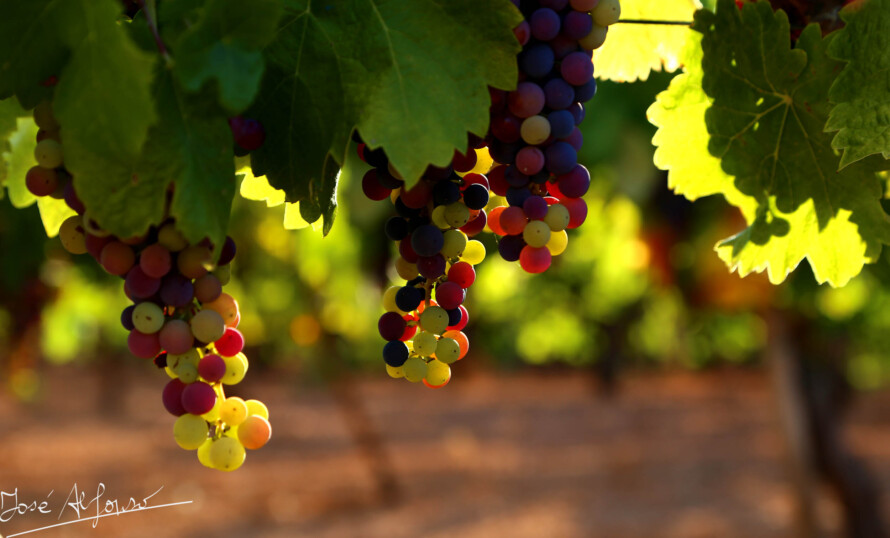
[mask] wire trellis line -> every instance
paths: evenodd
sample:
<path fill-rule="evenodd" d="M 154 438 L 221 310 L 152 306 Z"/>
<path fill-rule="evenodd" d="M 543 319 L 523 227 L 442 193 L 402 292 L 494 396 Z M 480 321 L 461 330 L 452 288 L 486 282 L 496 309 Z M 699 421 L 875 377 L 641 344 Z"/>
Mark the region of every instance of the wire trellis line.
<path fill-rule="evenodd" d="M 636 24 L 666 25 L 681 26 L 690 26 L 692 23 L 692 21 L 676 21 L 656 20 L 634 19 L 622 19 L 617 21 L 617 23 Z"/>

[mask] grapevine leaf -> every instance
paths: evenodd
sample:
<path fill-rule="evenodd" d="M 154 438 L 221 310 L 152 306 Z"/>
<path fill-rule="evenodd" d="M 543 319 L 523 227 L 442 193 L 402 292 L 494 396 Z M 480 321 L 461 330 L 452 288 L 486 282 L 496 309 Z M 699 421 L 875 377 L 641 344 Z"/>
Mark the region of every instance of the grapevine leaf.
<path fill-rule="evenodd" d="M 150 91 L 153 73 L 153 56 L 140 50 L 115 20 L 119 11 L 115 2 L 108 0 L 68 0 L 76 12 L 76 27 L 89 28 L 89 32 L 67 34 L 72 56 L 59 78 L 53 107 L 62 127 L 66 167 L 74 176 L 75 186 L 91 217 L 104 228 L 120 236 L 135 236 L 145 232 L 148 224 L 160 221 L 164 210 L 165 191 L 135 175 L 135 166 L 150 127 L 156 118 Z"/>
<path fill-rule="evenodd" d="M 235 187 L 235 170 L 231 133 L 227 122 L 213 99 L 206 95 L 189 95 L 177 85 L 169 72 L 158 75 L 155 91 L 160 117 L 159 123 L 151 129 L 138 170 L 139 180 L 157 187 L 162 196 L 169 181 L 173 183 L 173 195 L 170 213 L 176 219 L 177 227 L 190 242 L 197 243 L 207 237 L 215 245 L 222 245 L 225 238 Z"/>
<path fill-rule="evenodd" d="M 718 256 L 742 275 L 767 269 L 772 282 L 779 283 L 806 257 L 818 281 L 840 286 L 860 272 L 864 263 L 876 260 L 882 244 L 890 241 L 890 222 L 880 206 L 881 189 L 871 165 L 852 166 L 838 172 L 838 158 L 831 149 L 830 136 L 822 131 L 828 115 L 828 87 L 840 65 L 826 55 L 826 45 L 833 37 L 822 39 L 819 27 L 813 24 L 803 31 L 794 50 L 789 47 L 789 22 L 783 11 L 774 12 L 767 2 L 746 3 L 740 12 L 732 0 L 719 0 L 716 14 L 698 11 L 694 28 L 703 33 L 703 89 L 714 102 L 706 114 L 711 153 L 721 158 L 723 171 L 735 177 L 735 187 L 758 202 L 755 219 L 745 231 L 717 245 Z"/>
<path fill-rule="evenodd" d="M 671 189 L 691 200 L 715 194 L 722 194 L 728 202 L 740 208 L 749 221 L 753 220 L 757 203 L 752 197 L 744 195 L 736 188 L 733 177 L 722 171 L 720 159 L 710 154 L 708 150 L 709 136 L 705 119 L 706 110 L 711 106 L 712 100 L 705 94 L 701 84 L 703 75 L 701 63 L 702 57 L 701 34 L 684 28 L 687 41 L 681 56 L 684 72 L 673 79 L 668 89 L 659 94 L 647 113 L 650 122 L 659 127 L 652 141 L 656 147 L 654 159 L 656 167 L 668 171 L 668 184 Z"/>
<path fill-rule="evenodd" d="M 254 0 L 248 3 L 241 0 L 210 0 L 197 23 L 184 33 L 172 49 L 176 60 L 174 72 L 183 86 L 191 92 L 197 92 L 209 79 L 217 79 L 221 105 L 233 112 L 240 112 L 251 103 L 258 90 L 264 67 L 263 57 L 261 51 L 274 36 L 278 21 L 282 14 L 283 6 L 280 0 Z"/>
<path fill-rule="evenodd" d="M 11 204 L 17 208 L 23 208 L 31 205 L 38 199 L 27 189 L 25 179 L 27 171 L 36 164 L 34 157 L 34 150 L 36 146 L 36 136 L 38 128 L 32 117 L 18 117 L 16 124 L 16 129 L 9 135 L 8 142 L 9 146 L 8 151 L 3 153 L 3 160 L 6 164 L 8 174 L 6 185 Z"/>
<path fill-rule="evenodd" d="M 618 24 L 609 27 L 606 41 L 602 47 L 594 51 L 593 59 L 597 78 L 622 82 L 630 82 L 647 79 L 651 71 L 661 71 L 672 72 L 680 66 L 680 55 L 684 45 L 688 31 L 687 27 L 679 26 L 644 24 Z M 680 21 L 691 21 L 696 8 L 701 6 L 694 0 L 622 0 L 621 5 L 622 19 L 638 19 Z"/>
<path fill-rule="evenodd" d="M 49 196 L 46 196 L 37 198 L 37 204 L 44 228 L 48 237 L 53 237 L 57 235 L 63 222 L 70 217 L 76 215 L 75 211 L 71 209 L 63 199 L 56 199 Z"/>
<path fill-rule="evenodd" d="M 834 58 L 848 62 L 830 88 L 829 98 L 836 105 L 831 111 L 826 127 L 826 131 L 838 131 L 831 144 L 834 148 L 843 150 L 840 166 L 844 167 L 869 155 L 881 153 L 885 159 L 890 158 L 890 57 L 887 53 L 890 48 L 890 0 L 860 0 L 850 4 L 840 12 L 840 17 L 848 24 L 840 30 L 828 49 L 828 53 Z"/>
<path fill-rule="evenodd" d="M 9 137 L 18 129 L 18 117 L 27 117 L 28 113 L 23 109 L 16 100 L 11 99 L 0 100 L 0 200 L 4 195 L 3 185 L 7 177 L 8 169 L 8 165 L 7 160 L 3 154 L 10 152 L 11 148 L 9 141 Z"/>
<path fill-rule="evenodd" d="M 85 33 L 84 20 L 80 13 L 83 1 L 53 0 L 0 0 L 0 100 L 16 95 L 25 108 L 31 108 L 51 95 L 51 88 L 39 84 L 49 77 L 59 75 L 70 54 L 70 44 L 67 40 L 74 35 Z M 96 3 L 111 3 L 104 0 Z"/>
<path fill-rule="evenodd" d="M 286 203 L 285 205 L 284 220 L 283 225 L 285 229 L 292 230 L 297 230 L 306 228 L 310 226 L 310 223 L 306 222 L 300 214 L 300 202 L 294 203 Z"/>
<path fill-rule="evenodd" d="M 308 0 L 289 0 L 280 28 L 266 52 L 268 64 L 256 104 L 248 113 L 262 121 L 266 131 L 266 143 L 251 155 L 255 175 L 266 175 L 273 187 L 284 190 L 289 201 L 307 200 L 320 207 L 327 203 L 321 199 L 329 189 L 310 189 L 311 179 L 323 187 L 335 176 L 332 167 L 343 164 L 351 132 L 356 126 L 371 148 L 384 147 L 394 167 L 413 185 L 429 163 L 446 165 L 456 148 L 465 149 L 467 130 L 484 135 L 488 125 L 488 86 L 510 89 L 517 77 L 515 55 L 520 51 L 511 29 L 522 20 L 517 10 L 506 0 L 479 3 L 473 0 L 345 0 L 320 7 Z"/>

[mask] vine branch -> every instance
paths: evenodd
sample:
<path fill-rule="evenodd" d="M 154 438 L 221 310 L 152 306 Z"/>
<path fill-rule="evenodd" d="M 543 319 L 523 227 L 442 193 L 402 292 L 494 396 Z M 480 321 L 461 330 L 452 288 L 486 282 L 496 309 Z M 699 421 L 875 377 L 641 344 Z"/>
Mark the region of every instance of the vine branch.
<path fill-rule="evenodd" d="M 168 66 L 173 61 L 167 49 L 160 36 L 156 21 L 156 0 L 139 0 L 145 14 L 147 24 L 151 31 L 158 49 Z"/>

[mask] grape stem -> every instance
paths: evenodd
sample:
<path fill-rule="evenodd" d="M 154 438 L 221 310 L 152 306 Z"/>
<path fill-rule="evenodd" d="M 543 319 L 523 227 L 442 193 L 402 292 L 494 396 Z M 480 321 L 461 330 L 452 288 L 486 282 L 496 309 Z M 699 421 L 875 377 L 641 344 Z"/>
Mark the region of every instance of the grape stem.
<path fill-rule="evenodd" d="M 145 14 L 146 22 L 151 31 L 158 49 L 168 66 L 172 63 L 172 59 L 167 49 L 160 36 L 156 22 L 156 0 L 138 0 Z"/>
<path fill-rule="evenodd" d="M 617 21 L 617 23 L 636 24 L 664 25 L 689 26 L 694 23 L 691 21 L 676 21 L 656 20 L 634 19 L 622 19 Z"/>

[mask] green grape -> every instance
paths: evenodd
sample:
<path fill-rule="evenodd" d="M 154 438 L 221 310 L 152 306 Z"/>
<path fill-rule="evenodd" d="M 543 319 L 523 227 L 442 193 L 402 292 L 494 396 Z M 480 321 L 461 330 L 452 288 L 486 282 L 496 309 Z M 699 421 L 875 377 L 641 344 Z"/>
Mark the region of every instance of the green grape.
<path fill-rule="evenodd" d="M 440 386 L 448 382 L 451 377 L 451 370 L 448 364 L 446 364 L 438 360 L 434 360 L 427 364 L 427 372 L 424 378 L 430 386 Z"/>
<path fill-rule="evenodd" d="M 550 238 L 546 245 L 550 251 L 552 256 L 557 256 L 564 252 L 567 246 L 568 238 L 567 232 L 563 230 L 561 231 L 551 233 Z"/>
<path fill-rule="evenodd" d="M 447 259 L 453 258 L 461 255 L 466 247 L 468 242 L 467 236 L 459 230 L 449 230 L 444 233 L 444 243 L 440 253 Z"/>
<path fill-rule="evenodd" d="M 214 423 L 220 420 L 220 414 L 221 398 L 217 397 L 215 404 L 211 410 L 200 416 L 208 422 Z"/>
<path fill-rule="evenodd" d="M 401 378 L 405 376 L 404 372 L 403 367 L 393 367 L 385 363 L 386 370 L 388 375 L 392 378 Z"/>
<path fill-rule="evenodd" d="M 608 27 L 598 25 L 594 22 L 591 32 L 586 36 L 580 39 L 578 42 L 581 47 L 587 50 L 595 50 L 603 45 L 607 37 Z"/>
<path fill-rule="evenodd" d="M 197 380 L 198 374 L 197 368 L 201 358 L 197 349 L 193 348 L 183 354 L 167 354 L 167 367 L 178 377 L 185 383 L 190 383 Z"/>
<path fill-rule="evenodd" d="M 426 331 L 420 331 L 413 337 L 414 351 L 421 356 L 431 356 L 436 350 L 438 341 L 435 335 Z"/>
<path fill-rule="evenodd" d="M 457 201 L 445 207 L 444 217 L 447 223 L 452 227 L 459 228 L 467 224 L 469 220 L 470 214 L 469 210 L 464 203 Z"/>
<path fill-rule="evenodd" d="M 445 217 L 445 213 L 446 209 L 445 206 L 437 206 L 433 211 L 430 217 L 434 225 L 443 230 L 451 228 L 451 225 L 446 221 Z"/>
<path fill-rule="evenodd" d="M 461 259 L 472 265 L 476 265 L 482 262 L 485 257 L 485 248 L 483 244 L 475 239 L 468 241 L 463 253 Z"/>
<path fill-rule="evenodd" d="M 447 328 L 449 319 L 448 314 L 444 309 L 438 306 L 431 306 L 426 308 L 420 316 L 419 322 L 422 330 L 435 334 L 442 334 Z"/>
<path fill-rule="evenodd" d="M 269 413 L 268 409 L 266 405 L 260 401 L 255 399 L 245 401 L 248 407 L 249 416 L 257 415 L 269 420 Z"/>
<path fill-rule="evenodd" d="M 402 366 L 404 373 L 406 379 L 413 383 L 419 382 L 426 376 L 428 368 L 427 363 L 422 359 L 418 357 L 410 357 Z"/>
<path fill-rule="evenodd" d="M 87 253 L 85 231 L 83 227 L 83 222 L 82 217 L 77 214 L 66 219 L 62 224 L 59 231 L 59 237 L 63 246 L 69 253 L 77 255 Z"/>
<path fill-rule="evenodd" d="M 191 319 L 190 324 L 192 333 L 196 339 L 202 342 L 209 343 L 214 342 L 223 336 L 226 327 L 223 318 L 218 312 L 209 309 L 205 309 L 200 311 Z"/>
<path fill-rule="evenodd" d="M 158 232 L 158 243 L 171 252 L 177 252 L 182 250 L 188 246 L 188 242 L 180 232 L 175 227 L 174 223 L 168 223 L 160 228 Z"/>
<path fill-rule="evenodd" d="M 231 278 L 231 264 L 226 264 L 228 265 L 218 267 L 214 269 L 213 273 L 217 278 L 223 286 L 227 285 Z"/>
<path fill-rule="evenodd" d="M 570 221 L 570 216 L 567 208 L 561 204 L 554 204 L 549 207 L 547 213 L 544 218 L 544 222 L 547 223 L 551 230 L 555 232 L 561 231 L 566 229 Z"/>
<path fill-rule="evenodd" d="M 409 262 L 400 256 L 396 261 L 395 264 L 398 275 L 405 280 L 411 280 L 418 276 L 418 272 L 417 265 Z"/>
<path fill-rule="evenodd" d="M 595 25 L 606 27 L 617 22 L 620 17 L 620 4 L 619 0 L 600 0 L 596 6 L 591 12 Z"/>
<path fill-rule="evenodd" d="M 210 458 L 210 450 L 214 443 L 213 439 L 207 439 L 197 450 L 197 456 L 201 464 L 211 469 L 215 468 Z"/>
<path fill-rule="evenodd" d="M 154 334 L 161 330 L 165 321 L 164 311 L 157 304 L 150 302 L 144 302 L 137 305 L 132 312 L 132 321 L 135 328 L 144 334 Z"/>
<path fill-rule="evenodd" d="M 550 239 L 551 231 L 549 226 L 546 222 L 538 220 L 528 222 L 523 231 L 523 238 L 528 245 L 535 248 L 539 248 L 545 246 Z"/>
<path fill-rule="evenodd" d="M 171 379 L 178 379 L 178 377 L 176 373 L 168 367 L 165 367 L 164 370 Z"/>
<path fill-rule="evenodd" d="M 246 356 L 240 352 L 233 357 L 223 357 L 226 364 L 226 372 L 221 381 L 223 384 L 232 385 L 239 383 L 244 379 L 248 368 L 248 362 Z"/>
<path fill-rule="evenodd" d="M 460 346 L 455 340 L 446 337 L 438 338 L 435 354 L 437 359 L 443 363 L 447 364 L 451 364 L 460 359 Z"/>
<path fill-rule="evenodd" d="M 49 169 L 53 169 L 62 165 L 63 161 L 62 147 L 59 142 L 50 138 L 47 138 L 37 143 L 34 152 L 34 156 L 39 166 Z"/>
<path fill-rule="evenodd" d="M 212 253 L 210 249 L 206 247 L 198 245 L 193 245 L 185 248 L 177 257 L 177 267 L 182 275 L 190 279 L 195 279 L 205 275 L 213 267 L 212 262 Z"/>
<path fill-rule="evenodd" d="M 525 142 L 531 145 L 538 145 L 546 141 L 550 134 L 550 123 L 546 117 L 539 115 L 526 118 L 522 123 L 520 129 L 520 135 Z"/>
<path fill-rule="evenodd" d="M 249 410 L 247 405 L 244 400 L 238 397 L 228 397 L 222 404 L 219 414 L 221 419 L 227 424 L 234 427 L 239 425 L 249 416 Z"/>
<path fill-rule="evenodd" d="M 208 426 L 206 421 L 201 417 L 189 414 L 185 414 L 177 418 L 174 424 L 174 439 L 181 448 L 188 450 L 195 450 L 201 447 L 207 439 L 208 431 Z"/>
<path fill-rule="evenodd" d="M 246 456 L 246 452 L 243 445 L 236 439 L 231 437 L 223 436 L 214 442 L 210 448 L 209 453 L 209 459 L 214 468 L 225 471 L 233 471 L 239 468 L 245 460 Z"/>

